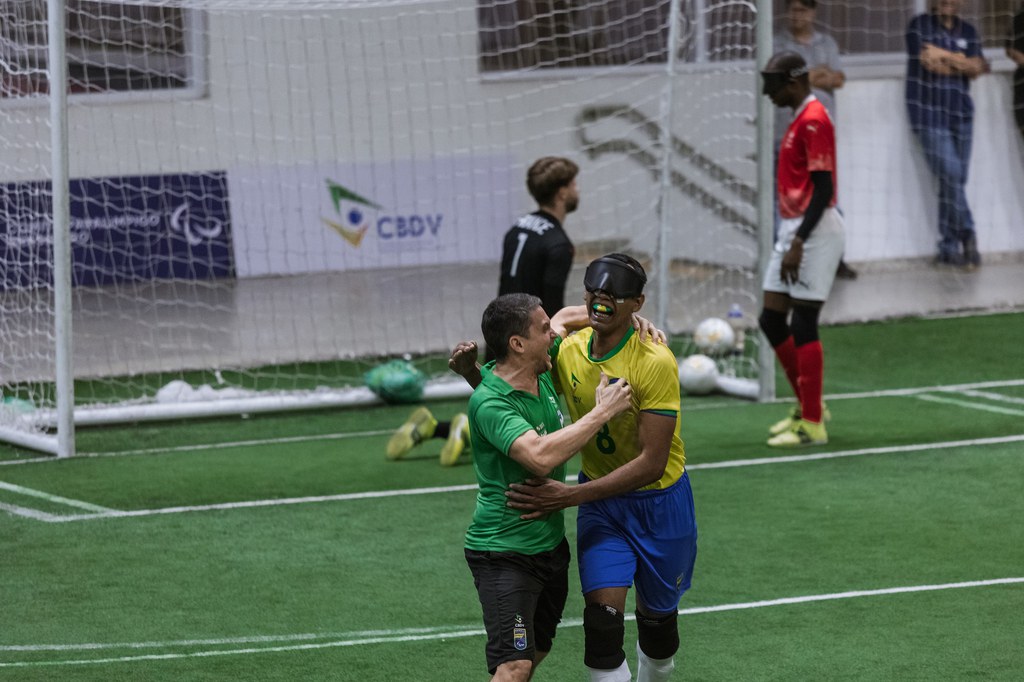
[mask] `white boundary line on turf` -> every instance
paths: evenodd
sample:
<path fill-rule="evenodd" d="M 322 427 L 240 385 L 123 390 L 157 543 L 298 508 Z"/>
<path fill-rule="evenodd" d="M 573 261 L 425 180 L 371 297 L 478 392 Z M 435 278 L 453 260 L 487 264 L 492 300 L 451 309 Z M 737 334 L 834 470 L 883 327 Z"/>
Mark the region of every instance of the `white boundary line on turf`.
<path fill-rule="evenodd" d="M 123 511 L 115 510 L 104 513 L 56 516 L 49 519 L 39 519 L 58 523 L 112 518 L 141 517 L 191 512 L 218 511 L 247 508 L 270 507 L 328 502 L 457 492 L 478 490 L 477 484 L 464 484 L 464 485 L 364 492 L 305 497 L 268 499 L 199 505 Z"/>
<path fill-rule="evenodd" d="M 10 514 L 27 518 L 39 521 L 52 522 L 59 522 L 62 517 L 32 508 L 28 508 L 0 502 L 0 511 L 4 511 Z"/>
<path fill-rule="evenodd" d="M 43 499 L 58 504 L 79 508 L 84 510 L 102 513 L 108 513 L 116 510 L 78 500 L 63 497 L 37 490 L 1 481 L 0 482 L 0 490 L 6 490 L 18 494 Z"/>
<path fill-rule="evenodd" d="M 269 507 L 314 503 L 471 491 L 478 489 L 476 484 L 378 491 L 292 498 L 270 499 L 125 511 L 113 510 L 104 513 L 50 516 L 38 520 L 56 523 L 87 521 L 116 518 L 141 517 L 192 512 L 219 511 L 244 508 Z M 896 446 L 858 449 L 854 450 L 776 457 L 693 464 L 686 467 L 687 471 L 792 463 L 880 454 L 899 454 L 962 447 L 1024 442 L 1024 434 L 1009 436 Z"/>
<path fill-rule="evenodd" d="M 405 635 L 434 634 L 444 631 L 454 626 L 436 626 L 432 627 L 357 631 L 353 632 L 315 633 L 301 633 L 281 635 L 261 635 L 238 637 L 157 641 L 67 644 L 7 645 L 0 645 L 0 652 L 82 651 L 89 651 L 115 649 L 135 649 L 203 646 L 217 646 L 229 644 L 253 644 L 347 638 L 363 639 L 384 636 L 392 637 Z"/>
<path fill-rule="evenodd" d="M 997 402 L 1001 402 L 1024 405 L 1024 398 L 1004 395 L 1003 394 L 985 391 L 967 389 L 959 392 L 970 397 L 977 397 L 991 400 Z"/>
<path fill-rule="evenodd" d="M 1019 442 L 1024 441 L 1024 434 L 997 437 L 895 446 L 856 449 L 852 450 L 799 455 L 702 463 L 686 466 L 686 470 L 715 469 L 811 461 L 879 454 L 898 454 L 960 447 L 988 445 Z"/>
<path fill-rule="evenodd" d="M 824 401 L 837 400 L 888 397 L 912 396 L 923 393 L 946 392 L 960 392 L 965 390 L 1024 386 L 1024 379 L 992 381 L 910 388 L 890 389 L 852 393 L 825 395 Z M 778 399 L 774 402 L 792 402 L 791 398 Z"/>
<path fill-rule="evenodd" d="M 956 398 L 939 395 L 925 394 L 912 396 L 918 400 L 953 405 L 959 407 L 1008 415 L 1019 416 L 1024 416 L 1024 410 L 982 403 L 975 401 L 960 400 Z"/>
<path fill-rule="evenodd" d="M 178 446 L 162 448 L 154 448 L 98 453 L 78 453 L 75 457 L 67 459 L 59 459 L 52 457 L 42 457 L 20 460 L 0 461 L 0 466 L 68 461 L 79 459 L 144 455 L 197 452 L 255 446 L 335 440 L 364 437 L 371 437 L 389 434 L 394 430 L 375 430 L 369 431 L 259 439 L 221 443 Z"/>
<path fill-rule="evenodd" d="M 73 645 L 42 644 L 36 645 L 1 645 L 0 652 L 89 651 L 113 649 L 169 648 L 187 646 L 217 646 L 227 644 L 251 644 L 304 641 L 309 643 L 262 647 L 249 647 L 237 649 L 136 655 L 93 659 L 0 662 L 0 668 L 85 665 L 152 660 L 160 660 L 312 650 L 384 643 L 395 643 L 485 635 L 480 627 L 452 625 L 447 627 L 419 628 L 341 633 L 306 633 L 277 636 L 262 636 L 201 640 L 173 640 L 162 642 L 111 643 L 88 643 Z M 1024 576 L 995 579 L 851 591 L 679 609 L 679 613 L 684 616 L 879 596 L 1006 585 L 1024 584 Z M 582 619 L 566 619 L 560 624 L 561 628 L 582 626 Z M 325 642 L 307 642 L 315 639 L 330 639 Z M 626 614 L 626 620 L 634 620 L 635 616 Z"/>

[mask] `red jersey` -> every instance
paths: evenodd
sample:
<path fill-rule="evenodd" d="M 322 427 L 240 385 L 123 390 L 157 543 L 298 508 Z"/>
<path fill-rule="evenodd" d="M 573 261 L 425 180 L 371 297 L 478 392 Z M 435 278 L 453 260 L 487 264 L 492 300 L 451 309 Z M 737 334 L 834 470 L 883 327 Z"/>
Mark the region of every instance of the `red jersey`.
<path fill-rule="evenodd" d="M 812 95 L 798 109 L 782 140 L 779 152 L 777 175 L 777 186 L 779 211 L 782 218 L 798 218 L 805 213 L 811 199 L 813 188 L 810 175 L 812 171 L 829 171 L 833 177 L 833 186 L 837 188 L 834 126 L 825 107 Z M 837 191 L 834 191 L 829 207 L 837 204 Z"/>

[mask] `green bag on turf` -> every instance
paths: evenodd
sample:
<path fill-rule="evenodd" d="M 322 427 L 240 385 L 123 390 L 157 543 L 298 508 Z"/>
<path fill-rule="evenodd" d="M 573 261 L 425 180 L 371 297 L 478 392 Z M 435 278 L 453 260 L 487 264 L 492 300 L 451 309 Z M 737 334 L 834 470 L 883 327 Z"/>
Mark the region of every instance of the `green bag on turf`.
<path fill-rule="evenodd" d="M 365 385 L 379 397 L 389 403 L 416 403 L 422 398 L 427 376 L 408 361 L 399 359 L 395 359 L 373 368 L 364 375 Z"/>

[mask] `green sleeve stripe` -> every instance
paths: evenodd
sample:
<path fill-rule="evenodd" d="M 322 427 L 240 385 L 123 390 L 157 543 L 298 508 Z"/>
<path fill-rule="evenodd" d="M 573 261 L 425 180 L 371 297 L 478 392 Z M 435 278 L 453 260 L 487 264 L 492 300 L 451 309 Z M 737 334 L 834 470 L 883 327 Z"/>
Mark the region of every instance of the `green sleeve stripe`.
<path fill-rule="evenodd" d="M 675 417 L 678 415 L 678 411 L 674 410 L 641 410 L 642 412 L 646 412 L 663 416 L 671 417 Z"/>

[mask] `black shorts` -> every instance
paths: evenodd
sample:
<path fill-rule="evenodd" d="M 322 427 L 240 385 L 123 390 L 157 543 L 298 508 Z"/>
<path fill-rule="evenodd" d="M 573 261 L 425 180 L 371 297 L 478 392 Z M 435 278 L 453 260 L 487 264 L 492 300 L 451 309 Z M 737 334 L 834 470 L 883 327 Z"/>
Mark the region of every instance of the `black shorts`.
<path fill-rule="evenodd" d="M 559 546 L 550 551 L 534 555 L 505 552 L 483 552 L 466 549 L 465 554 L 480 599 L 487 636 L 486 655 L 489 670 L 492 675 L 500 664 L 515 660 L 535 660 L 535 652 L 549 652 L 567 599 L 570 553 L 567 541 L 563 539 Z"/>

